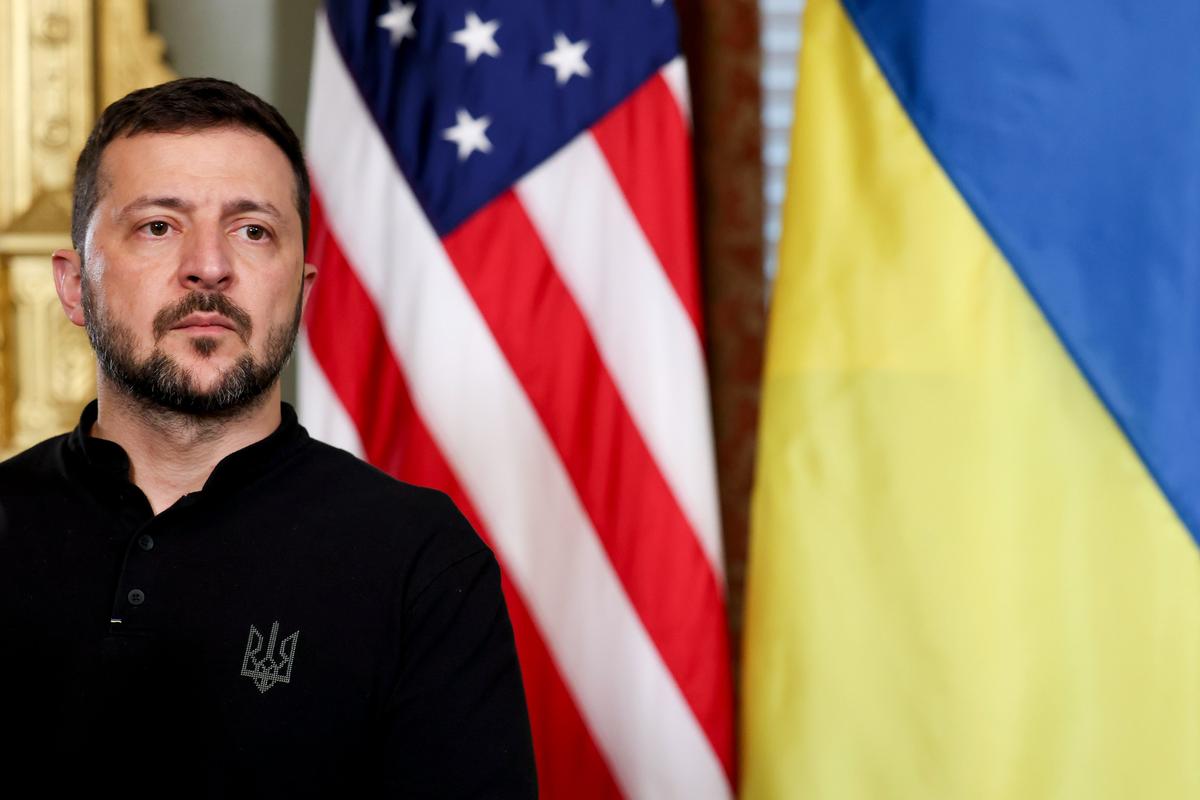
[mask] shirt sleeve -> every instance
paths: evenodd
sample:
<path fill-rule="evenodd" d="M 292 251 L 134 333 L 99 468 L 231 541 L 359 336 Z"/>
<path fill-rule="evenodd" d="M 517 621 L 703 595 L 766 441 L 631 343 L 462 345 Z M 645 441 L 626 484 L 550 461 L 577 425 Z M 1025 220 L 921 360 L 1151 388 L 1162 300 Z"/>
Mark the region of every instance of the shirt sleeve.
<path fill-rule="evenodd" d="M 420 588 L 404 609 L 399 674 L 383 723 L 382 750 L 384 785 L 395 796 L 454 798 L 536 798 L 536 773 L 529 723 L 511 624 L 502 594 L 499 568 L 491 552 L 481 544 L 472 553 L 459 557 Z"/>

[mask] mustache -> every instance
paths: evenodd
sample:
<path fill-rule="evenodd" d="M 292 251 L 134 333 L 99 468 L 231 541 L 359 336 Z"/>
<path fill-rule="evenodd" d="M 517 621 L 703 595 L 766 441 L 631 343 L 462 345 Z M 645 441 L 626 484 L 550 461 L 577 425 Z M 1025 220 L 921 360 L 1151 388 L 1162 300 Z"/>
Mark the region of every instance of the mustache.
<path fill-rule="evenodd" d="M 196 312 L 217 313 L 228 319 L 234 326 L 239 336 L 244 342 L 248 342 L 252 329 L 252 322 L 248 313 L 225 295 L 220 293 L 192 292 L 173 304 L 163 308 L 154 316 L 153 329 L 156 340 L 161 339 L 175 325 L 189 315 Z"/>

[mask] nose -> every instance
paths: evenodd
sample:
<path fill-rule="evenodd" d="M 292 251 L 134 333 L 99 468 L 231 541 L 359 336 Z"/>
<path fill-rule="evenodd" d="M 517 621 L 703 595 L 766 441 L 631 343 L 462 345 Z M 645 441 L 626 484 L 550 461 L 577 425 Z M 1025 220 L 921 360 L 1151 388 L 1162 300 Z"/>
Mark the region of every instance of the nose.
<path fill-rule="evenodd" d="M 179 266 L 179 281 L 190 290 L 217 291 L 228 290 L 233 282 L 234 274 L 229 244 L 220 230 L 208 230 L 202 226 L 192 230 L 190 236 L 186 236 Z"/>

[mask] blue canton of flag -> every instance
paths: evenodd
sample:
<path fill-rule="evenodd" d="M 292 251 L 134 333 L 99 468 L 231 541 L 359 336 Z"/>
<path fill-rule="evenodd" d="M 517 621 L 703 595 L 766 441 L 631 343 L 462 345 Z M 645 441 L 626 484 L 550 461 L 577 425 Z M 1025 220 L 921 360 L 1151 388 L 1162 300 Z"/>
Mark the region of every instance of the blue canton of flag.
<path fill-rule="evenodd" d="M 573 3 L 555 1 L 515 3 L 450 1 L 333 4 L 327 10 L 331 31 L 378 124 L 437 232 L 442 236 L 592 124 L 679 54 L 677 24 L 670 5 L 649 0 L 614 0 Z"/>

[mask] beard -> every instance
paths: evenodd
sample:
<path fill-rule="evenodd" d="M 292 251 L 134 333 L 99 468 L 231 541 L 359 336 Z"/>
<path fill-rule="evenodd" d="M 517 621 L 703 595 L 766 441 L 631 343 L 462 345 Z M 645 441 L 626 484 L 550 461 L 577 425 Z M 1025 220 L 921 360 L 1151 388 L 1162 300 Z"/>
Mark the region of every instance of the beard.
<path fill-rule="evenodd" d="M 130 329 L 108 315 L 97 302 L 88 281 L 84 280 L 82 290 L 85 329 L 101 370 L 117 389 L 132 399 L 165 410 L 199 418 L 223 418 L 237 415 L 256 406 L 275 383 L 291 355 L 301 320 L 302 296 L 298 296 L 295 313 L 291 323 L 276 326 L 269 331 L 261 361 L 250 352 L 243 353 L 230 368 L 223 370 L 215 384 L 206 390 L 200 389 L 194 375 L 157 344 L 176 322 L 195 312 L 219 313 L 233 323 L 240 338 L 248 343 L 252 325 L 249 315 L 225 295 L 213 292 L 193 292 L 158 312 L 154 320 L 155 346 L 147 357 L 140 360 L 135 356 L 136 338 Z M 204 359 L 211 356 L 219 344 L 213 337 L 194 337 L 191 342 L 193 350 Z"/>

